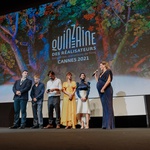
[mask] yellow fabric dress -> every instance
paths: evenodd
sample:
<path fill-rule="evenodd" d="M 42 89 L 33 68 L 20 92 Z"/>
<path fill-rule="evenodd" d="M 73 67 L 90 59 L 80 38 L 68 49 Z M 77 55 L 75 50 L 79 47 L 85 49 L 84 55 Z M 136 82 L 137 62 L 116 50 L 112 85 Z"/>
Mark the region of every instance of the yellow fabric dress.
<path fill-rule="evenodd" d="M 72 128 L 75 128 L 76 123 L 77 125 L 76 110 L 76 102 L 75 95 L 74 95 L 72 100 L 69 100 L 69 96 L 65 94 L 64 95 L 62 107 L 61 120 L 61 124 L 65 126 L 72 126 Z M 70 82 L 72 83 L 64 82 L 63 85 L 63 90 L 64 90 L 68 93 L 72 94 L 74 90 L 76 87 L 76 82 L 74 81 Z"/>

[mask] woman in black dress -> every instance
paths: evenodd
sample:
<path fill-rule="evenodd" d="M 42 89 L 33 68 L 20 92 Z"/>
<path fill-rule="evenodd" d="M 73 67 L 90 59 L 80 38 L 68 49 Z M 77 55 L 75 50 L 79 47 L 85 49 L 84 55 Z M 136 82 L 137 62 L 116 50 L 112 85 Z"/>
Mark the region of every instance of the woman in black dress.
<path fill-rule="evenodd" d="M 104 129 L 113 129 L 114 127 L 114 120 L 113 103 L 113 90 L 111 84 L 112 78 L 113 80 L 113 76 L 112 72 L 109 67 L 107 62 L 103 61 L 100 64 L 100 68 L 102 72 L 101 72 L 99 76 L 96 74 L 95 73 L 95 78 L 97 81 L 97 88 L 101 101 L 103 110 L 103 114 L 102 127 Z"/>

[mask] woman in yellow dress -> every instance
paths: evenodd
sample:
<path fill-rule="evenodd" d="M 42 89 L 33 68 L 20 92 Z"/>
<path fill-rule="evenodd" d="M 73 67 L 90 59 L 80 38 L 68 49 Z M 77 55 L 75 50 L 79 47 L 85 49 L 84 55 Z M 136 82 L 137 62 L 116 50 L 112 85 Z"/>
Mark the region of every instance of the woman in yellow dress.
<path fill-rule="evenodd" d="M 69 71 L 66 75 L 67 81 L 63 83 L 63 88 L 62 90 L 64 94 L 62 109 L 61 118 L 61 124 L 65 126 L 66 126 L 65 129 L 72 128 L 76 128 L 77 121 L 76 114 L 76 101 L 75 96 L 76 86 L 76 82 L 74 81 L 72 81 L 72 73 L 70 72 Z"/>

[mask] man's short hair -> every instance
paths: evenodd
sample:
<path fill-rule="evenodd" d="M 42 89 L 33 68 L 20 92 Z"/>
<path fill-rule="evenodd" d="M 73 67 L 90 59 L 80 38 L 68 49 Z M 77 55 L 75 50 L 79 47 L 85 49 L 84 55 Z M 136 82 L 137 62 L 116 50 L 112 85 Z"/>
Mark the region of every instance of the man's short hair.
<path fill-rule="evenodd" d="M 54 75 L 56 74 L 52 71 L 49 71 L 48 73 L 48 77 L 50 74 Z"/>
<path fill-rule="evenodd" d="M 23 70 L 22 73 L 24 72 L 28 72 L 28 70 Z"/>

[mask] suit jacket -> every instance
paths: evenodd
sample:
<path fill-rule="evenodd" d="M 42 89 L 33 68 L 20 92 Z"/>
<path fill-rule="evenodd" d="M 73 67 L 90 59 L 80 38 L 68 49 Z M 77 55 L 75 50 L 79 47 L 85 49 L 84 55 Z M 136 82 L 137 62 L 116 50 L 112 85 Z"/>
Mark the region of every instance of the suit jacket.
<path fill-rule="evenodd" d="M 20 80 L 16 80 L 15 84 L 14 82 L 13 90 L 14 94 L 14 99 L 13 97 L 14 100 L 19 99 L 27 100 L 28 102 L 28 92 L 31 88 L 32 84 L 32 81 L 30 79 L 26 78 L 20 86 L 21 78 Z M 21 93 L 21 95 L 20 96 L 16 95 L 16 91 L 20 91 Z"/>
<path fill-rule="evenodd" d="M 45 90 L 45 87 L 43 83 L 39 82 L 38 86 L 36 88 L 35 85 L 35 83 L 33 86 L 31 90 L 30 97 L 31 95 L 32 101 L 34 97 L 35 98 L 38 100 L 42 100 L 43 101 L 44 94 Z M 37 90 L 37 95 L 34 94 L 36 94 L 35 91 L 35 87 L 38 91 Z"/>

